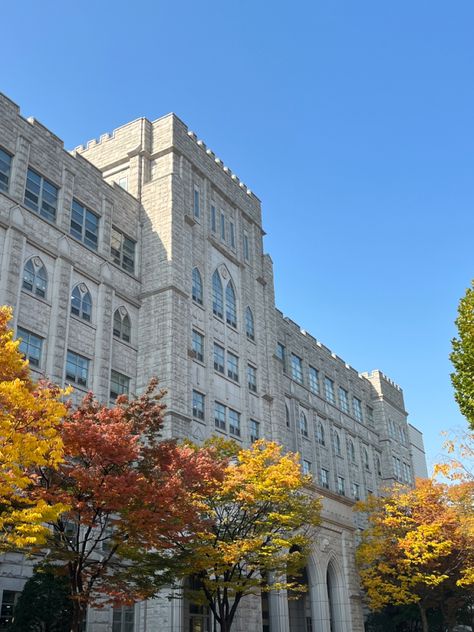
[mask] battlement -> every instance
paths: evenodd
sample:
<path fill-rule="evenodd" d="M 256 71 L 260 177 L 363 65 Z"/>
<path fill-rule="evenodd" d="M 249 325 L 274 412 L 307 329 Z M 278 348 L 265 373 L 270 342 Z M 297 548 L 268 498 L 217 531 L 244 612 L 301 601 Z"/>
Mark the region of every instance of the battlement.
<path fill-rule="evenodd" d="M 375 378 L 379 378 L 383 380 L 388 384 L 397 390 L 397 391 L 402 392 L 402 388 L 394 381 L 383 373 L 382 371 L 376 369 L 369 372 L 365 372 L 360 375 L 368 379 Z"/>

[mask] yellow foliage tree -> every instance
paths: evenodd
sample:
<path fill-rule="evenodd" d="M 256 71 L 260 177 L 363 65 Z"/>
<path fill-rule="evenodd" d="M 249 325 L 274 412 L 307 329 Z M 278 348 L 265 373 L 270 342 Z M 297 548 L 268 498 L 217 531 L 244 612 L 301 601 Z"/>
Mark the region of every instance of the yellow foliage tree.
<path fill-rule="evenodd" d="M 455 612 L 469 597 L 473 582 L 474 544 L 470 527 L 466 528 L 472 518 L 473 484 L 464 482 L 450 485 L 429 479 L 419 479 L 414 489 L 398 486 L 388 490 L 384 497 L 370 497 L 367 501 L 358 503 L 357 510 L 367 513 L 368 525 L 362 534 L 362 539 L 357 551 L 357 560 L 360 574 L 370 607 L 377 611 L 388 605 L 418 604 L 424 632 L 428 630 L 426 611 L 428 607 L 438 607 L 442 611 L 448 631 L 455 624 Z"/>
<path fill-rule="evenodd" d="M 56 428 L 67 410 L 60 399 L 62 394 L 59 388 L 45 382 L 36 384 L 31 379 L 28 364 L 19 351 L 19 340 L 15 341 L 8 325 L 12 315 L 10 308 L 0 306 L 0 549 L 11 548 L 20 548 L 44 543 L 48 532 L 43 523 L 55 519 L 64 508 L 60 503 L 50 507 L 44 500 L 33 500 L 30 492 L 38 482 L 36 472 L 38 466 L 56 466 L 62 459 L 62 443 Z"/>
<path fill-rule="evenodd" d="M 184 547 L 182 575 L 192 577 L 194 590 L 189 592 L 190 600 L 210 608 L 222 632 L 229 632 L 240 601 L 247 595 L 275 589 L 304 590 L 294 579 L 305 562 L 314 533 L 320 519 L 320 500 L 309 492 L 310 477 L 302 475 L 298 455 L 293 453 L 284 454 L 281 446 L 272 442 L 258 441 L 249 449 L 241 449 L 234 443 L 213 439 L 210 443 L 216 451 L 216 459 L 224 463 L 222 479 L 216 480 L 214 492 L 200 499 L 207 527 Z"/>

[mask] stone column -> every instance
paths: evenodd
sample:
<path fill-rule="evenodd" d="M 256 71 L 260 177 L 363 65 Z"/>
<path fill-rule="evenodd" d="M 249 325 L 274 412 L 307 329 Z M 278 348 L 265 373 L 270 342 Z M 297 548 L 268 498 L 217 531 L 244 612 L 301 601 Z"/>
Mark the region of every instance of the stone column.
<path fill-rule="evenodd" d="M 270 631 L 273 632 L 290 632 L 289 622 L 288 599 L 288 595 L 286 590 L 281 590 L 277 591 L 269 591 L 269 609 Z"/>
<path fill-rule="evenodd" d="M 111 280 L 112 276 L 108 263 L 103 263 L 101 270 L 101 282 L 99 286 L 97 304 L 95 310 L 96 333 L 95 340 L 93 387 L 94 393 L 102 400 L 108 402 L 110 394 L 110 376 L 112 341 L 112 332 L 113 302 L 114 292 L 111 285 Z"/>
<path fill-rule="evenodd" d="M 20 207 L 14 206 L 10 213 L 10 227 L 6 230 L 3 253 L 1 257 L 0 296 L 0 304 L 7 304 L 13 306 L 14 314 L 13 326 L 16 327 L 19 299 L 21 289 L 25 247 L 26 243 L 26 238 L 23 232 L 23 217 Z"/>

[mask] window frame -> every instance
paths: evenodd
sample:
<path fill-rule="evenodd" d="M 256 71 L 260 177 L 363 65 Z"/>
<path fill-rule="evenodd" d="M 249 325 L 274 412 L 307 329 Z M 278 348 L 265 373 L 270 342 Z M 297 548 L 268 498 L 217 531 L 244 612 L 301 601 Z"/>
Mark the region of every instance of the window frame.
<path fill-rule="evenodd" d="M 204 360 L 204 335 L 200 332 L 193 328 L 192 331 L 192 350 L 194 353 L 194 358 L 203 364 Z"/>
<path fill-rule="evenodd" d="M 42 364 L 42 359 L 44 338 L 21 326 L 17 326 L 17 337 L 22 339 L 19 348 L 20 351 L 28 361 L 30 366 L 37 368 L 41 368 Z M 39 349 L 37 356 L 29 353 L 30 348 L 33 349 Z M 31 344 L 31 338 L 35 339 L 40 343 L 37 345 Z"/>
<path fill-rule="evenodd" d="M 8 194 L 11 180 L 12 165 L 13 159 L 13 155 L 0 146 L 0 191 L 7 192 Z M 1 166 L 2 164 L 6 164 L 7 168 L 6 170 L 3 170 Z M 3 158 L 2 154 L 4 155 L 6 159 Z"/>
<path fill-rule="evenodd" d="M 131 378 L 119 372 L 114 369 L 111 369 L 110 377 L 110 381 L 109 398 L 111 402 L 115 402 L 118 396 L 123 394 L 128 395 L 130 394 L 130 386 Z M 112 386 L 115 383 L 118 387 L 117 392 L 113 391 Z"/>
<path fill-rule="evenodd" d="M 71 206 L 70 228 L 69 233 L 76 239 L 92 250 L 97 251 L 99 242 L 100 216 L 78 201 L 77 199 L 73 198 Z M 96 220 L 95 229 L 96 227 L 95 241 L 91 240 L 87 236 L 87 222 L 91 223 L 91 217 Z M 74 213 L 78 214 L 82 212 L 82 219 L 80 227 L 80 231 L 73 229 L 73 222 L 79 227 L 79 223 L 74 219 Z M 93 236 L 95 234 L 89 230 L 89 231 Z"/>
<path fill-rule="evenodd" d="M 59 195 L 60 188 L 43 176 L 30 166 L 28 166 L 26 176 L 24 198 L 24 205 L 41 217 L 51 223 L 56 223 L 57 219 Z M 37 192 L 27 186 L 30 183 L 39 188 Z M 54 204 L 49 203 L 44 197 L 50 196 L 54 200 Z M 30 174 L 39 179 L 39 183 L 34 181 Z M 31 195 L 37 197 L 37 203 L 31 199 Z M 51 191 L 46 190 L 49 186 L 55 193 L 54 197 Z M 53 212 L 49 211 L 47 207 L 53 208 Z"/>
<path fill-rule="evenodd" d="M 87 388 L 89 379 L 89 371 L 91 363 L 90 359 L 70 349 L 67 349 L 66 357 L 65 376 L 65 380 L 69 380 L 69 383 L 74 383 L 80 387 Z M 85 372 L 86 377 L 81 382 L 81 378 L 78 379 L 77 374 L 72 375 L 70 372 L 68 375 L 68 366 L 71 365 L 75 366 L 83 371 L 84 367 L 80 367 L 77 361 L 74 365 L 70 359 L 70 355 L 85 362 Z"/>
<path fill-rule="evenodd" d="M 193 418 L 201 421 L 205 421 L 205 394 L 193 389 L 192 394 L 192 414 Z"/>
<path fill-rule="evenodd" d="M 135 276 L 136 263 L 137 259 L 137 242 L 131 238 L 125 233 L 112 224 L 110 248 L 110 255 L 113 263 L 126 272 Z M 127 254 L 124 247 L 128 247 L 133 245 L 133 250 Z M 119 248 L 114 247 L 114 240 L 116 240 L 119 239 Z M 125 262 L 129 260 L 131 261 L 131 265 Z"/>
<path fill-rule="evenodd" d="M 293 380 L 298 383 L 302 385 L 304 383 L 303 376 L 303 363 L 301 358 L 292 352 L 291 355 L 291 375 Z"/>

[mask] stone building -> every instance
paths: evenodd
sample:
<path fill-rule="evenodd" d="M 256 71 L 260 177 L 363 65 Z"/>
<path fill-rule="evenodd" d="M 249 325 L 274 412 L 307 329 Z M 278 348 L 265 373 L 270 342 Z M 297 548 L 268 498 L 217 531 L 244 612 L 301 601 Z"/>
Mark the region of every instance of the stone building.
<path fill-rule="evenodd" d="M 353 502 L 392 480 L 411 482 L 425 462 L 421 434 L 408 424 L 402 390 L 381 372 L 359 373 L 275 308 L 272 260 L 263 252 L 261 202 L 233 172 L 173 113 L 152 122 L 142 117 L 70 153 L 64 150 L 62 141 L 35 119 L 25 119 L 11 100 L 0 95 L 0 302 L 14 306 L 15 328 L 33 371 L 60 383 L 71 383 L 79 396 L 91 388 L 102 400 L 113 400 L 118 393 L 139 391 L 154 374 L 168 391 L 165 436 L 201 440 L 216 432 L 247 445 L 258 437 L 270 438 L 301 454 L 303 470 L 313 474 L 316 488 L 323 498 L 323 523 L 305 572 L 309 590 L 303 598 L 288 601 L 285 592 L 248 600 L 242 607 L 234 631 L 309 632 L 362 632 L 363 624 L 361 597 L 353 561 L 357 527 L 352 510 Z M 89 613 L 89 632 L 206 632 L 212 628 L 209 614 L 181 600 L 164 597 L 128 608 Z M 11 553 L 2 558 L 0 631 L 30 569 L 20 555 Z"/>

